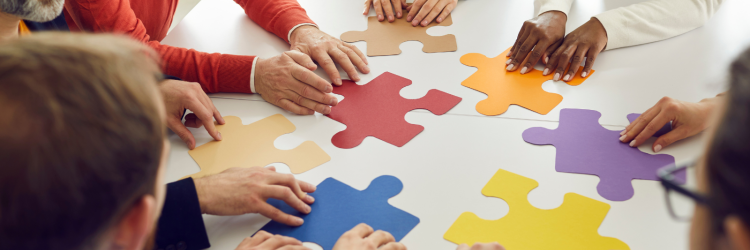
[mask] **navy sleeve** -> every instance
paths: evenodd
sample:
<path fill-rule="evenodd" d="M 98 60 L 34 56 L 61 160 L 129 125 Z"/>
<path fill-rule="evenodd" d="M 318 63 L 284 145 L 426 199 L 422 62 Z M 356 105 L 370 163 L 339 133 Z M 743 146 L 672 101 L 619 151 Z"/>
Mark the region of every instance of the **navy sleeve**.
<path fill-rule="evenodd" d="M 203 221 L 200 205 L 194 183 L 192 178 L 188 178 L 168 184 L 164 206 L 160 217 L 158 223 L 155 242 L 155 249 L 186 250 L 196 250 L 208 248 L 210 245 Z"/>

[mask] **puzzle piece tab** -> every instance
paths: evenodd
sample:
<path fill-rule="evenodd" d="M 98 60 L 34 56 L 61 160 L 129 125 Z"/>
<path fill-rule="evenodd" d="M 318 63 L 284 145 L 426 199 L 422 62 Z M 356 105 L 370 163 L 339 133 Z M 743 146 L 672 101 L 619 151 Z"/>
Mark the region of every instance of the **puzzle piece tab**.
<path fill-rule="evenodd" d="M 460 61 L 465 65 L 479 68 L 476 72 L 462 82 L 463 86 L 488 94 L 488 98 L 477 103 L 476 109 L 479 113 L 490 116 L 499 115 L 507 111 L 508 107 L 513 104 L 520 106 L 540 114 L 545 115 L 560 103 L 563 98 L 560 94 L 546 92 L 542 88 L 542 84 L 547 81 L 553 79 L 553 74 L 545 76 L 538 69 L 522 75 L 519 70 L 512 72 L 506 71 L 506 62 L 508 58 L 504 56 L 510 51 L 510 47 L 495 58 L 488 58 L 482 54 L 474 53 L 467 54 L 461 57 Z M 594 70 L 585 78 L 580 78 L 582 67 L 580 67 L 568 85 L 577 86 L 593 74 Z"/>
<path fill-rule="evenodd" d="M 458 244 L 464 243 L 468 244 L 497 242 L 507 249 L 540 250 L 558 249 L 563 250 L 625 250 L 630 249 L 627 244 L 615 238 L 598 235 L 598 229 L 610 209 L 610 205 L 602 202 L 573 193 L 565 194 L 563 203 L 560 207 L 553 209 L 539 209 L 530 204 L 527 199 L 528 193 L 539 185 L 537 181 L 500 169 L 496 173 L 482 190 L 483 195 L 502 199 L 508 203 L 509 211 L 507 215 L 497 220 L 485 220 L 470 212 L 463 212 L 444 235 L 445 239 Z"/>
<path fill-rule="evenodd" d="M 556 149 L 556 160 L 555 167 L 558 172 L 575 173 L 597 175 L 600 179 L 597 189 L 599 194 L 606 199 L 614 201 L 624 201 L 630 199 L 634 194 L 632 179 L 653 180 L 658 180 L 657 171 L 661 167 L 675 163 L 674 156 L 663 154 L 648 154 L 619 141 L 619 131 L 608 130 L 600 125 L 598 121 L 601 116 L 599 112 L 593 110 L 575 109 L 561 109 L 559 127 L 553 130 L 538 127 L 526 129 L 522 135 L 524 140 L 529 143 L 539 145 L 554 145 Z"/>
<path fill-rule="evenodd" d="M 458 104 L 462 98 L 437 90 L 429 90 L 424 97 L 417 99 L 405 99 L 399 93 L 401 89 L 411 84 L 411 80 L 386 72 L 364 85 L 358 85 L 352 81 L 344 80 L 342 86 L 332 88 L 333 92 L 345 97 L 337 106 L 333 107 L 328 117 L 345 124 L 347 128 L 333 136 L 332 143 L 339 148 L 352 148 L 360 144 L 368 136 L 373 136 L 394 145 L 401 147 L 425 129 L 423 126 L 407 123 L 404 117 L 407 112 L 416 109 L 426 109 L 437 115 L 442 115 Z"/>
<path fill-rule="evenodd" d="M 403 185 L 399 179 L 393 176 L 385 175 L 374 179 L 366 189 L 362 191 L 357 190 L 333 178 L 328 178 L 318 185 L 316 191 L 309 194 L 314 197 L 315 201 L 311 206 L 311 213 L 305 215 L 297 211 L 283 202 L 275 199 L 269 199 L 268 202 L 286 213 L 300 217 L 304 220 L 304 224 L 298 227 L 288 226 L 277 222 L 271 221 L 261 229 L 273 234 L 278 234 L 295 238 L 303 242 L 315 242 L 325 250 L 331 250 L 340 236 L 360 223 L 366 223 L 375 230 L 383 230 L 392 234 L 396 241 L 399 241 L 420 222 L 419 218 L 389 204 L 387 200 L 401 192 Z"/>
<path fill-rule="evenodd" d="M 209 142 L 188 152 L 202 170 L 197 173 L 183 178 L 191 177 L 196 178 L 219 173 L 231 167 L 246 167 L 265 166 L 272 163 L 284 163 L 290 167 L 292 173 L 302 173 L 331 160 L 330 156 L 312 141 L 306 141 L 294 149 L 288 150 L 280 150 L 274 147 L 274 142 L 279 136 L 295 131 L 295 126 L 281 114 L 277 114 L 247 125 L 243 125 L 241 119 L 235 116 L 225 116 L 225 125 L 216 125 L 217 130 L 222 134 L 223 140 Z"/>
<path fill-rule="evenodd" d="M 372 16 L 368 17 L 368 29 L 364 31 L 350 31 L 341 35 L 341 40 L 348 42 L 367 41 L 367 56 L 397 55 L 401 53 L 400 44 L 407 41 L 420 41 L 423 45 L 423 52 L 429 53 L 440 52 L 449 52 L 458 50 L 455 36 L 450 34 L 442 36 L 431 36 L 426 33 L 427 29 L 436 26 L 447 26 L 452 25 L 452 19 L 450 15 L 440 24 L 433 22 L 425 27 L 420 26 L 414 27 L 404 18 L 398 18 L 392 23 L 387 21 L 379 22 L 376 16 Z"/>

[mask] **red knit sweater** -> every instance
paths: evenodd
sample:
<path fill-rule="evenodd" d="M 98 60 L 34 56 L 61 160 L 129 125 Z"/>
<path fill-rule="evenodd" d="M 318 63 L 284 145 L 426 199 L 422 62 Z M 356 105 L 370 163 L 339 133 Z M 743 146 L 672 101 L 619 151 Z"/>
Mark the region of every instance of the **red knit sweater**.
<path fill-rule="evenodd" d="M 146 44 L 157 51 L 161 56 L 165 74 L 176 76 L 186 81 L 199 82 L 206 92 L 236 92 L 251 93 L 250 88 L 251 65 L 256 56 L 241 56 L 215 53 L 211 54 L 188 49 L 164 45 L 159 42 L 166 36 L 174 15 L 178 0 L 65 0 L 65 17 L 71 31 L 108 32 L 126 34 Z M 288 32 L 295 26 L 303 23 L 313 23 L 304 10 L 295 0 L 233 0 L 242 7 L 250 18 L 266 30 L 287 41 Z"/>

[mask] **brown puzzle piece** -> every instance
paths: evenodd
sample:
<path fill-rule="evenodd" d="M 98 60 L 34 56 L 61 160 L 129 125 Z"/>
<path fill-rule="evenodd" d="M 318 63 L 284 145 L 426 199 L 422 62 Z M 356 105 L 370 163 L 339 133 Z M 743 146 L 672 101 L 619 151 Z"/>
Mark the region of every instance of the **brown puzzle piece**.
<path fill-rule="evenodd" d="M 455 36 L 451 34 L 440 36 L 431 36 L 426 33 L 427 29 L 436 26 L 447 26 L 452 25 L 452 19 L 450 15 L 441 23 L 433 22 L 425 27 L 420 26 L 414 27 L 404 18 L 398 18 L 392 23 L 387 21 L 379 22 L 376 17 L 372 16 L 368 17 L 368 29 L 364 31 L 350 31 L 341 35 L 341 39 L 346 42 L 367 41 L 367 56 L 397 55 L 401 53 L 399 47 L 401 43 L 408 41 L 420 41 L 423 45 L 423 52 L 429 53 L 440 52 L 450 52 L 458 50 Z"/>
<path fill-rule="evenodd" d="M 236 167 L 246 167 L 265 166 L 272 163 L 284 163 L 290 167 L 292 173 L 302 173 L 331 160 L 330 156 L 312 141 L 306 141 L 294 149 L 288 150 L 279 150 L 274 145 L 274 141 L 281 135 L 293 132 L 297 128 L 286 118 L 282 114 L 277 114 L 247 125 L 243 125 L 241 119 L 235 116 L 224 117 L 226 125 L 216 125 L 217 130 L 222 133 L 223 141 L 211 141 L 188 152 L 201 168 L 200 172 L 185 177 L 199 178 L 205 176 L 219 173 L 229 168 Z"/>

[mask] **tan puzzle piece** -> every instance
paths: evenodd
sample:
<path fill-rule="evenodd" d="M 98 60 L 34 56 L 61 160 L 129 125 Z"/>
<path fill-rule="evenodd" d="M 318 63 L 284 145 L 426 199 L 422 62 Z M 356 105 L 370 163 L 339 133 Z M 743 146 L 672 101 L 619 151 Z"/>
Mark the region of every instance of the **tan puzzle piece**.
<path fill-rule="evenodd" d="M 447 26 L 452 25 L 452 19 L 450 15 L 441 23 L 433 22 L 425 27 L 420 26 L 414 27 L 404 18 L 398 18 L 392 23 L 387 21 L 379 22 L 376 17 L 372 16 L 368 17 L 368 29 L 364 31 L 350 31 L 341 35 L 341 39 L 346 42 L 350 42 L 367 41 L 367 56 L 397 55 L 401 53 L 399 47 L 401 43 L 408 41 L 420 41 L 423 45 L 423 52 L 429 53 L 442 52 L 450 52 L 458 50 L 455 36 L 451 34 L 440 36 L 431 36 L 426 33 L 427 29 L 436 26 Z"/>
<path fill-rule="evenodd" d="M 306 141 L 294 149 L 288 150 L 279 150 L 274 145 L 274 141 L 281 135 L 293 132 L 297 128 L 286 118 L 282 114 L 277 114 L 247 125 L 243 125 L 241 119 L 235 116 L 225 116 L 225 125 L 216 125 L 217 130 L 222 134 L 223 141 L 211 141 L 188 152 L 202 170 L 197 173 L 183 178 L 191 177 L 196 178 L 219 173 L 229 168 L 236 167 L 246 167 L 265 166 L 272 163 L 284 163 L 289 166 L 291 172 L 296 174 L 304 172 L 331 160 L 330 156 L 315 143 L 311 141 Z"/>

